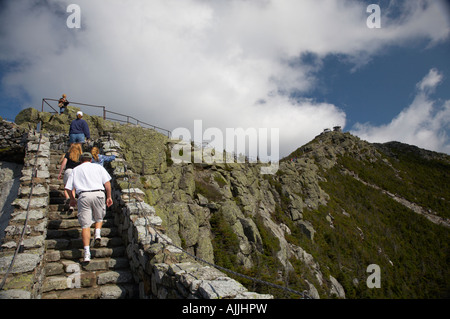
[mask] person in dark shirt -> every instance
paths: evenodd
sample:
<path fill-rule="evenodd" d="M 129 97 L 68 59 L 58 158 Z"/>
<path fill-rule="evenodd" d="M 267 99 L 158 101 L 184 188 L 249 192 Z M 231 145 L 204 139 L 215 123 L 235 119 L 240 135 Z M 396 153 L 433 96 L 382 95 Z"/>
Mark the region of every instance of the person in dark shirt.
<path fill-rule="evenodd" d="M 73 169 L 80 164 L 79 158 L 82 153 L 82 149 L 81 144 L 77 143 L 73 143 L 70 147 L 68 151 L 64 156 L 62 160 L 61 165 L 59 172 L 58 179 L 61 179 L 63 169 L 65 168 L 63 181 L 65 185 Z M 66 190 L 64 190 L 65 199 L 67 204 L 70 198 L 70 197 Z M 69 210 L 71 211 L 75 208 L 69 206 Z"/>
<path fill-rule="evenodd" d="M 59 99 L 58 104 L 58 105 L 60 109 L 60 114 L 64 114 L 63 113 L 65 109 L 69 103 L 66 98 L 66 94 L 63 94 L 61 98 Z"/>
<path fill-rule="evenodd" d="M 90 132 L 89 127 L 86 121 L 82 119 L 83 115 L 82 111 L 78 111 L 77 114 L 77 119 L 73 120 L 70 125 L 69 134 L 69 142 L 70 144 L 75 143 L 84 143 L 85 141 L 90 139 Z"/>

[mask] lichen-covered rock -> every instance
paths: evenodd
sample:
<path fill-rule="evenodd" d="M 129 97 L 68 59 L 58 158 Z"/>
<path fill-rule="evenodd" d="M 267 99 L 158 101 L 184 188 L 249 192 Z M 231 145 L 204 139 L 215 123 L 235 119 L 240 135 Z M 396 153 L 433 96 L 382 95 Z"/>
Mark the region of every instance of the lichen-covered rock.
<path fill-rule="evenodd" d="M 146 129 L 133 125 L 122 125 L 114 132 L 114 136 L 120 144 L 123 150 L 124 157 L 133 171 L 142 175 L 150 175 L 156 172 L 163 172 L 167 169 L 166 149 L 167 137 L 151 129 Z"/>
<path fill-rule="evenodd" d="M 39 111 L 38 111 L 34 108 L 26 108 L 21 111 L 16 115 L 15 119 L 15 123 L 18 125 L 33 123 L 37 123 L 39 119 Z"/>

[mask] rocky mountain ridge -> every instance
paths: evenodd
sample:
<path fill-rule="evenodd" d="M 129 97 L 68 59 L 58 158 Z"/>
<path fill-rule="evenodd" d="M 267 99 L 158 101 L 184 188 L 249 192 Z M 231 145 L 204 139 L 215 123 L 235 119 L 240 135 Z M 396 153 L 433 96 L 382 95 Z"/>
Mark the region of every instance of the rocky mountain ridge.
<path fill-rule="evenodd" d="M 371 144 L 348 133 L 325 132 L 280 161 L 279 169 L 275 175 L 260 175 L 261 163 L 229 164 L 174 164 L 169 155 L 173 141 L 155 131 L 131 125 L 122 125 L 104 120 L 98 117 L 85 115 L 94 137 L 101 134 L 110 134 L 119 142 L 128 165 L 135 171 L 134 182 L 144 191 L 146 202 L 154 207 L 161 219 L 169 237 L 177 244 L 198 257 L 239 272 L 299 290 L 306 290 L 314 298 L 380 298 L 449 297 L 449 274 L 446 265 L 449 238 L 448 225 L 450 197 L 450 159 L 448 155 L 421 150 L 399 143 Z M 70 120 L 77 110 L 68 108 L 65 115 L 52 115 L 30 109 L 22 111 L 15 123 L 25 127 L 43 119 L 43 129 L 67 133 Z M 381 289 L 371 289 L 365 284 L 369 274 L 366 268 L 371 264 L 378 264 L 382 270 Z M 394 196 L 418 207 L 439 222 L 433 223 L 400 201 L 395 201 Z M 282 298 L 294 297 L 257 284 L 252 288 Z M 242 282 L 248 285 L 255 285 L 251 282 Z"/>

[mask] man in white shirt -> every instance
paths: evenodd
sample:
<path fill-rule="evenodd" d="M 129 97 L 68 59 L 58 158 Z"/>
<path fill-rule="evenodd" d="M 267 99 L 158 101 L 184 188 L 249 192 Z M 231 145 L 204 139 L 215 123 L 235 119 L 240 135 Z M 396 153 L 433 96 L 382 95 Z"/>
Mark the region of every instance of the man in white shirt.
<path fill-rule="evenodd" d="M 74 168 L 66 183 L 65 188 L 68 192 L 70 197 L 70 205 L 74 206 L 78 204 L 78 219 L 82 229 L 81 233 L 84 249 L 84 261 L 89 262 L 91 257 L 90 252 L 90 228 L 93 222 L 95 225 L 94 241 L 96 247 L 100 246 L 101 233 L 101 229 L 107 206 L 110 207 L 113 203 L 111 195 L 111 177 L 106 170 L 100 165 L 91 163 L 92 157 L 91 153 L 85 152 L 80 157 L 81 164 Z M 78 196 L 78 203 L 72 193 L 72 189 L 75 189 Z M 104 191 L 106 191 L 106 205 L 105 204 L 105 195 Z"/>

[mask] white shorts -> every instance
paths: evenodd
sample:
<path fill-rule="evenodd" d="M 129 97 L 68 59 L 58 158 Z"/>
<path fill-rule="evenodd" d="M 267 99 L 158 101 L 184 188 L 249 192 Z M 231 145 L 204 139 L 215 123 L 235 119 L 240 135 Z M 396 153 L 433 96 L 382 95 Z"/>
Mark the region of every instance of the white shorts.
<path fill-rule="evenodd" d="M 82 228 L 88 228 L 95 222 L 102 222 L 104 217 L 106 213 L 105 193 L 102 191 L 97 191 L 93 192 L 82 192 L 79 196 L 77 204 L 78 208 L 78 220 Z"/>
<path fill-rule="evenodd" d="M 66 169 L 64 173 L 63 180 L 64 186 L 65 186 L 67 182 L 69 177 L 72 173 L 73 169 L 69 168 L 67 169 Z"/>

